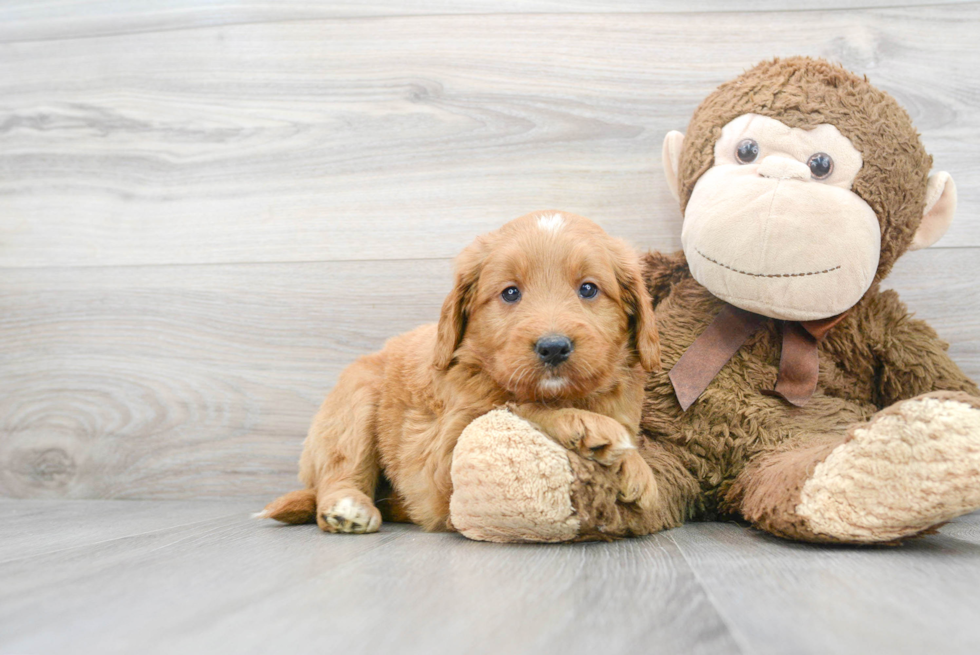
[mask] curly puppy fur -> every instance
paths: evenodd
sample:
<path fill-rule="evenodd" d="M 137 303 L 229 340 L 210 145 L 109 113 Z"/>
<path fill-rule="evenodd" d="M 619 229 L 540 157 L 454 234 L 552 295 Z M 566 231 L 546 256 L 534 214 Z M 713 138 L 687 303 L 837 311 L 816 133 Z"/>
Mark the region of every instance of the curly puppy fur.
<path fill-rule="evenodd" d="M 438 325 L 426 325 L 390 340 L 380 352 L 362 357 L 344 371 L 314 419 L 300 461 L 300 479 L 306 487 L 275 500 L 256 516 L 294 523 L 316 522 L 326 532 L 374 532 L 383 518 L 374 503 L 380 481 L 392 486 L 386 520 L 410 520 L 429 530 L 449 529 L 452 453 L 461 432 L 472 420 L 504 404 L 568 448 L 621 473 L 620 501 L 646 507 L 656 501 L 656 484 L 636 448 L 646 372 L 659 369 L 660 352 L 655 322 L 636 253 L 622 241 L 612 238 L 588 219 L 552 211 L 530 214 L 510 222 L 497 231 L 478 238 L 457 257 L 454 287 L 443 305 Z M 548 363 L 535 346 L 543 337 L 567 336 L 573 349 L 564 361 Z M 587 282 L 599 288 L 594 298 L 581 291 Z M 503 290 L 519 288 L 519 299 L 501 297 Z"/>

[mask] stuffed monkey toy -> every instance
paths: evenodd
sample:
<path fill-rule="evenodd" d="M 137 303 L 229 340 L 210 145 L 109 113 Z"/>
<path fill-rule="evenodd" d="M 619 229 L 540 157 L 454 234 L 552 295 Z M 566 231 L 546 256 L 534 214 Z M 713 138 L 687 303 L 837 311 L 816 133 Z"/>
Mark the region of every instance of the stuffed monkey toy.
<path fill-rule="evenodd" d="M 956 207 L 955 184 L 946 172 L 929 173 L 932 165 L 907 114 L 892 97 L 837 65 L 804 57 L 764 62 L 714 91 L 696 110 L 686 135 L 670 132 L 663 147 L 667 181 L 683 211 L 682 253 L 646 255 L 645 276 L 660 330 L 663 369 L 648 376 L 639 447 L 657 482 L 657 502 L 646 510 L 617 500 L 616 471 L 561 447 L 531 425 L 500 409 L 469 424 L 454 450 L 451 525 L 469 538 L 498 541 L 567 541 L 647 534 L 687 522 L 739 515 L 758 528 L 786 538 L 814 542 L 867 544 L 894 542 L 934 531 L 939 524 L 980 507 L 980 392 L 947 355 L 946 346 L 926 323 L 913 319 L 895 292 L 879 287 L 902 253 L 931 245 L 945 233 Z"/>

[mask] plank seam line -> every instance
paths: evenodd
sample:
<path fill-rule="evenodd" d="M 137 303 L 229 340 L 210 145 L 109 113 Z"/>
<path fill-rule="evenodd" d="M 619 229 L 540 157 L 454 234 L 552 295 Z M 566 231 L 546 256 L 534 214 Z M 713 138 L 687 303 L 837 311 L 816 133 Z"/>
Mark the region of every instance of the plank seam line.
<path fill-rule="evenodd" d="M 72 546 L 49 551 L 11 558 L 0 561 L 0 566 L 15 562 L 49 556 L 74 550 L 83 549 L 132 538 L 178 529 L 190 527 L 200 524 L 238 517 L 240 518 L 241 514 L 237 512 L 199 521 L 169 526 L 162 528 L 135 533 L 80 545 Z"/>
<path fill-rule="evenodd" d="M 432 257 L 367 258 L 359 259 L 309 259 L 254 261 L 198 262 L 125 263 L 111 264 L 44 265 L 10 266 L 0 264 L 0 271 L 13 272 L 19 271 L 70 270 L 123 269 L 178 267 L 263 266 L 326 264 L 395 263 L 454 261 L 454 256 L 437 256 Z M 930 247 L 929 251 L 953 251 L 980 250 L 979 245 L 935 246 Z M 670 248 L 661 250 L 640 247 L 635 249 L 640 253 L 653 252 L 674 252 L 677 248 Z"/>
<path fill-rule="evenodd" d="M 736 628 L 736 624 L 721 608 L 714 595 L 706 584 L 696 567 L 692 563 L 684 549 L 668 531 L 666 534 L 678 549 L 692 574 L 704 593 L 708 601 L 717 614 L 719 618 L 728 629 L 730 633 L 744 654 L 755 652 L 744 635 Z"/>

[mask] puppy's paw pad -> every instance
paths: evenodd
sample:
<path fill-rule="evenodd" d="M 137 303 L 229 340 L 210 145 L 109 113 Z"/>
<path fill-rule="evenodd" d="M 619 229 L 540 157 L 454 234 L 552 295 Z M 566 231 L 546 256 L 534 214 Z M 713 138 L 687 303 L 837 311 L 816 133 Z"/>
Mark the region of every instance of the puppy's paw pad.
<path fill-rule="evenodd" d="M 369 507 L 349 496 L 345 496 L 339 500 L 321 515 L 323 520 L 329 532 L 361 534 L 377 532 L 381 524 L 380 512 L 373 506 Z"/>

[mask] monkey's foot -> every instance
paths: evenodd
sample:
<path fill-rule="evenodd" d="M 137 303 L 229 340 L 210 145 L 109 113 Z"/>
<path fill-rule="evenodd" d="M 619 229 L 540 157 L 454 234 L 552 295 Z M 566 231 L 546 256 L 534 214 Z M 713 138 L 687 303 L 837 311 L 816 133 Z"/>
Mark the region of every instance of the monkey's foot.
<path fill-rule="evenodd" d="M 558 542 L 572 540 L 579 534 L 580 525 L 572 504 L 573 475 L 566 450 L 522 419 L 505 410 L 495 410 L 475 420 L 464 429 L 454 450 L 451 475 L 454 489 L 450 505 L 451 524 L 463 535 L 476 540 L 504 542 Z"/>
<path fill-rule="evenodd" d="M 664 527 L 657 484 L 653 473 L 636 449 L 632 449 L 618 462 L 607 466 L 573 449 L 567 449 L 523 419 L 506 410 L 495 410 L 472 422 L 461 434 L 454 451 L 452 468 L 453 494 L 450 505 L 451 525 L 470 539 L 504 542 L 554 542 L 602 539 L 648 534 Z"/>
<path fill-rule="evenodd" d="M 890 542 L 925 532 L 953 518 L 980 508 L 980 400 L 961 393 L 937 392 L 898 403 L 878 413 L 869 423 L 852 427 L 846 441 L 834 449 L 815 469 L 803 486 L 796 513 L 819 540 L 859 543 Z"/>

